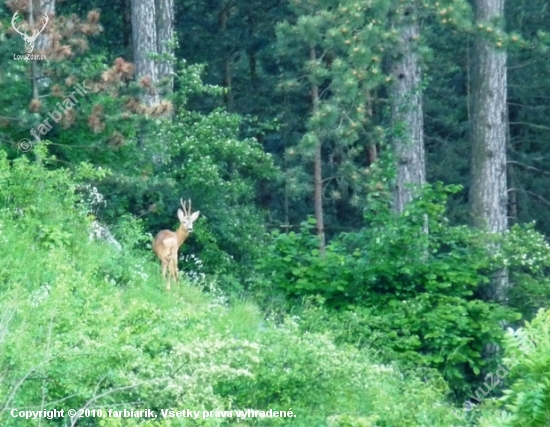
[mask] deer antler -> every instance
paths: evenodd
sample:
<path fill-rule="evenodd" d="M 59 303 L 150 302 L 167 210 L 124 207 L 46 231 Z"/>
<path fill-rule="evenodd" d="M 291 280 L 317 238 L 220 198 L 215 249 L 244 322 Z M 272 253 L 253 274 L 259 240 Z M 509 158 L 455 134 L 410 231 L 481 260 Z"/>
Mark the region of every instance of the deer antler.
<path fill-rule="evenodd" d="M 12 18 L 12 26 L 17 33 L 24 37 L 29 37 L 26 33 L 26 29 L 24 33 L 22 33 L 16 26 L 16 20 L 17 20 L 19 16 L 19 12 L 17 10 L 16 12 Z M 49 21 L 49 18 L 47 14 L 44 14 L 44 23 L 41 29 L 39 30 L 33 29 L 33 35 L 29 38 L 34 38 L 44 31 L 45 28 Z"/>
<path fill-rule="evenodd" d="M 45 21 L 44 22 L 43 26 L 41 30 L 37 32 L 37 30 L 33 30 L 33 37 L 37 36 L 44 31 L 45 28 L 49 21 L 49 18 L 47 14 L 44 14 Z"/>
<path fill-rule="evenodd" d="M 16 21 L 19 15 L 19 13 L 17 10 L 16 12 L 12 18 L 11 24 L 15 31 L 21 35 L 22 36 L 27 37 L 26 30 L 23 34 L 16 26 Z"/>
<path fill-rule="evenodd" d="M 183 209 L 184 216 L 189 216 L 190 212 L 189 213 L 186 208 L 186 204 L 187 203 L 183 202 L 182 198 L 180 198 L 180 202 Z"/>

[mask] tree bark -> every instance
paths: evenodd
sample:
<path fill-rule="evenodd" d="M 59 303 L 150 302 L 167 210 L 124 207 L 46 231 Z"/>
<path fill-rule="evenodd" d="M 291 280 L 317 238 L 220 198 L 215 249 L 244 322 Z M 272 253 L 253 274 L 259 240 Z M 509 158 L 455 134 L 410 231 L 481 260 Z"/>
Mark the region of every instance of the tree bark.
<path fill-rule="evenodd" d="M 375 142 L 371 141 L 367 143 L 367 166 L 370 166 L 376 162 L 378 158 L 378 150 Z M 373 120 L 373 107 L 372 96 L 369 90 L 366 97 L 366 117 L 369 122 Z"/>
<path fill-rule="evenodd" d="M 32 91 L 32 97 L 38 104 L 40 96 L 39 91 L 39 86 L 45 87 L 49 83 L 49 79 L 43 79 L 39 69 L 38 61 L 31 61 Z M 37 39 L 35 45 L 37 52 L 46 53 L 51 50 L 52 40 L 52 36 L 47 31 L 43 31 Z M 38 14 L 39 22 L 46 13 L 50 18 L 55 15 L 55 0 L 40 0 Z M 33 1 L 29 1 L 28 5 L 29 19 L 29 24 L 32 29 L 35 25 L 34 17 L 35 13 L 33 6 Z M 35 152 L 36 163 L 40 165 L 42 164 L 42 160 L 39 154 Z"/>
<path fill-rule="evenodd" d="M 226 89 L 224 93 L 224 100 L 226 107 L 228 111 L 234 111 L 234 97 L 232 89 L 232 77 L 233 63 L 232 58 L 229 56 L 224 59 L 224 70 L 223 85 Z"/>
<path fill-rule="evenodd" d="M 322 167 L 321 144 L 320 139 L 314 151 L 314 209 L 315 213 L 317 234 L 319 239 L 319 250 L 321 254 L 325 254 L 325 243 L 324 224 L 323 211 L 322 188 Z M 319 91 L 318 86 L 314 83 L 311 88 L 312 100 L 312 114 L 315 115 L 318 110 L 319 98 Z M 310 47 L 310 59 L 312 62 L 316 60 L 316 56 L 315 47 Z"/>
<path fill-rule="evenodd" d="M 232 89 L 233 58 L 233 52 L 229 46 L 225 46 L 226 42 L 225 40 L 228 20 L 230 15 L 230 3 L 227 1 L 222 2 L 220 11 L 218 16 L 219 22 L 219 28 L 221 39 L 221 45 L 226 47 L 225 48 L 223 63 L 223 78 L 222 85 L 225 89 L 223 96 L 225 106 L 228 111 L 232 111 L 234 106 L 234 97 Z"/>
<path fill-rule="evenodd" d="M 43 18 L 44 14 L 48 15 L 51 21 L 55 15 L 56 9 L 56 0 L 39 0 L 39 6 L 36 15 L 39 22 Z M 52 34 L 46 30 L 36 39 L 35 45 L 38 51 L 46 53 L 51 51 L 52 45 Z M 30 14 L 29 24 L 34 28 L 33 16 L 32 18 L 33 13 Z M 32 11 L 32 2 L 29 2 L 29 7 Z M 51 23 L 48 23 L 48 28 L 50 28 Z"/>
<path fill-rule="evenodd" d="M 155 86 L 158 81 L 158 71 L 155 61 L 148 56 L 158 53 L 157 44 L 156 15 L 155 0 L 131 0 L 132 28 L 132 37 L 133 55 L 136 80 L 138 81 L 149 80 L 145 85 L 146 89 L 143 93 L 142 100 L 148 107 L 159 103 L 159 96 Z"/>
<path fill-rule="evenodd" d="M 31 61 L 31 69 L 32 91 L 32 96 L 33 100 L 39 101 L 38 80 L 39 78 L 38 73 L 38 69 L 36 61 Z M 29 17 L 29 26 L 34 29 L 34 16 L 33 1 L 30 1 L 28 6 L 29 10 L 28 9 Z M 37 46 L 37 43 L 34 44 Z"/>
<path fill-rule="evenodd" d="M 506 64 L 506 52 L 502 49 L 497 48 L 493 42 L 477 36 L 474 46 L 474 59 L 472 81 L 472 146 L 470 200 L 470 211 L 472 226 L 494 233 L 503 233 L 507 228 L 507 181 L 506 158 L 506 97 L 507 87 Z M 476 0 L 476 26 L 494 26 L 495 19 L 503 18 L 504 8 L 504 0 Z M 508 273 L 503 269 L 493 274 L 489 297 L 498 302 L 505 302 L 508 286 Z M 490 248 L 496 251 L 498 247 Z"/>
<path fill-rule="evenodd" d="M 173 0 L 156 0 L 156 11 L 157 41 L 157 50 L 160 55 L 173 57 L 173 49 L 169 43 L 173 41 L 174 31 L 173 33 L 174 10 L 174 5 Z M 167 94 L 171 94 L 173 90 L 174 79 L 173 81 L 174 65 L 172 60 L 165 58 L 161 58 L 158 67 L 158 80 L 163 83 L 163 87 L 166 88 Z"/>
<path fill-rule="evenodd" d="M 401 56 L 392 65 L 394 83 L 391 89 L 392 109 L 392 117 L 397 134 L 394 140 L 394 149 L 397 173 L 394 200 L 394 211 L 399 214 L 403 212 L 407 204 L 412 200 L 416 188 L 426 182 L 422 100 L 421 87 L 421 71 L 417 52 L 415 50 L 415 42 L 419 36 L 419 26 L 412 7 L 404 6 L 398 24 L 401 37 Z"/>

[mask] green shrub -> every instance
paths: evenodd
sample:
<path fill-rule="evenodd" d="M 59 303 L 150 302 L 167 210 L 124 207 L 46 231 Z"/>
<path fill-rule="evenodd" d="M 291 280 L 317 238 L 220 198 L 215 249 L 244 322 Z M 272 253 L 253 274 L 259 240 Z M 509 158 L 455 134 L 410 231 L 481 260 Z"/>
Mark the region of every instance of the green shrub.
<path fill-rule="evenodd" d="M 550 421 L 550 310 L 541 309 L 531 322 L 526 322 L 524 327 L 515 330 L 509 329 L 503 344 L 505 352 L 504 362 L 514 366 L 501 384 L 506 387 L 501 398 L 494 397 L 485 401 L 481 411 L 482 415 L 479 423 L 480 427 L 543 427 L 548 425 Z"/>
<path fill-rule="evenodd" d="M 363 344 L 379 350 L 387 360 L 399 360 L 407 366 L 428 366 L 439 370 L 459 397 L 469 393 L 471 386 L 483 381 L 479 376 L 482 370 L 491 369 L 496 360 L 488 362 L 481 354 L 486 343 L 498 344 L 502 338 L 502 322 L 515 323 L 522 317 L 513 308 L 519 309 L 527 316 L 546 301 L 549 294 L 545 276 L 550 266 L 550 249 L 542 236 L 531 227 L 515 227 L 501 238 L 468 227 L 450 225 L 445 216 L 446 194 L 457 191 L 458 187 L 437 186 L 425 188 L 422 196 L 409 205 L 403 215 L 397 216 L 378 204 L 376 213 L 368 211 L 366 226 L 358 232 L 342 233 L 327 246 L 324 256 L 320 256 L 312 218 L 303 224 L 299 233 L 274 233 L 271 244 L 257 267 L 269 283 L 292 299 L 318 295 L 328 309 L 321 314 L 322 321 L 314 316 L 307 323 L 316 331 L 333 330 L 342 341 Z M 491 273 L 504 267 L 509 269 L 511 279 L 518 287 L 508 309 L 486 301 L 486 293 Z M 488 247 L 501 247 L 497 253 L 489 251 Z M 535 288 L 528 287 L 539 279 L 541 284 Z"/>

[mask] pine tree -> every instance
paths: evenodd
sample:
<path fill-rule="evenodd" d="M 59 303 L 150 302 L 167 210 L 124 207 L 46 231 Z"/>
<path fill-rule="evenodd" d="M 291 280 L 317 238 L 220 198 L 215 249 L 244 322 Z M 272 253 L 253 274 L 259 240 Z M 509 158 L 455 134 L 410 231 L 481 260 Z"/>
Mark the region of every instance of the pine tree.
<path fill-rule="evenodd" d="M 322 243 L 323 224 L 319 224 L 322 212 L 324 217 L 327 206 L 331 208 L 331 217 L 338 216 L 338 209 L 351 209 L 364 206 L 366 194 L 370 191 L 378 191 L 380 183 L 370 183 L 369 168 L 376 157 L 376 146 L 385 144 L 385 132 L 382 127 L 376 125 L 373 119 L 373 99 L 382 86 L 390 79 L 385 73 L 382 66 L 386 47 L 395 40 L 386 24 L 390 3 L 386 1 L 378 1 L 365 4 L 354 2 L 322 2 L 314 4 L 295 1 L 295 20 L 285 22 L 278 27 L 279 51 L 285 79 L 279 87 L 287 95 L 300 99 L 300 94 L 313 100 L 308 110 L 306 124 L 300 129 L 302 138 L 289 145 L 286 151 L 289 167 L 287 176 L 292 192 L 298 196 L 310 191 L 314 194 L 313 202 L 318 227 L 317 231 Z M 309 167 L 314 173 L 307 178 Z"/>

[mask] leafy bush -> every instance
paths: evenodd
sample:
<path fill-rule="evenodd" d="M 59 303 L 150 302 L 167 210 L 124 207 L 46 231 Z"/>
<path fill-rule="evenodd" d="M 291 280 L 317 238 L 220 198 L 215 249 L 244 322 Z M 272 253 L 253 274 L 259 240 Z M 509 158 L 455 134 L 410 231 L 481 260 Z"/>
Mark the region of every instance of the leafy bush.
<path fill-rule="evenodd" d="M 517 322 L 521 316 L 511 310 L 486 301 L 485 294 L 491 273 L 506 266 L 513 279 L 524 293 L 521 300 L 512 300 L 512 306 L 522 309 L 526 315 L 544 301 L 536 297 L 548 294 L 547 282 L 535 289 L 527 289 L 529 284 L 544 276 L 550 265 L 550 250 L 542 237 L 531 228 L 514 227 L 502 240 L 478 230 L 463 226 L 451 226 L 445 217 L 446 196 L 460 188 L 438 186 L 425 188 L 422 196 L 410 204 L 403 215 L 397 217 L 379 203 L 375 212 L 367 212 L 367 224 L 361 231 L 341 234 L 328 245 L 324 256 L 319 255 L 317 238 L 313 235 L 314 219 L 309 219 L 298 233 L 274 233 L 271 244 L 258 265 L 258 269 L 275 287 L 292 298 L 319 295 L 327 309 L 308 321 L 313 330 L 333 330 L 344 342 L 363 343 L 379 350 L 389 360 L 399 360 L 407 366 L 430 366 L 440 371 L 456 393 L 463 395 L 468 393 L 481 371 L 490 368 L 482 354 L 485 343 L 499 343 L 502 337 L 501 322 Z M 497 254 L 488 250 L 489 246 L 502 248 Z"/>
<path fill-rule="evenodd" d="M 482 416 L 479 423 L 480 427 L 540 427 L 547 426 L 550 421 L 550 310 L 541 309 L 531 322 L 526 322 L 524 327 L 515 330 L 509 329 L 505 337 L 503 344 L 506 356 L 503 362 L 514 365 L 504 383 L 507 387 L 502 397 L 485 400 L 482 410 Z"/>
<path fill-rule="evenodd" d="M 533 319 L 540 308 L 548 307 L 550 303 L 550 246 L 544 236 L 535 230 L 535 224 L 531 223 L 524 226 L 514 225 L 507 233 L 503 243 L 502 251 L 500 255 L 500 262 L 509 267 L 512 286 L 510 290 L 508 304 L 523 314 L 524 319 L 529 320 Z"/>

